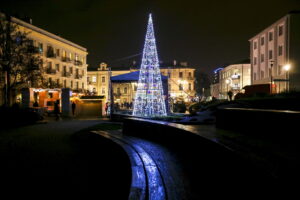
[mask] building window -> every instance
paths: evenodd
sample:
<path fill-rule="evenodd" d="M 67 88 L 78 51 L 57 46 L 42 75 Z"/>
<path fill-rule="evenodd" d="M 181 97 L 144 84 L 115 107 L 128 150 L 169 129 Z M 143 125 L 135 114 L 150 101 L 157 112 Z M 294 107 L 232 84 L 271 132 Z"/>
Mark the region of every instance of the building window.
<path fill-rule="evenodd" d="M 264 44 L 264 37 L 261 37 L 261 46 L 265 45 Z"/>
<path fill-rule="evenodd" d="M 280 76 L 282 73 L 283 75 L 283 65 L 279 65 L 278 68 Z"/>
<path fill-rule="evenodd" d="M 183 85 L 181 84 L 179 84 L 179 90 L 183 90 Z"/>
<path fill-rule="evenodd" d="M 261 62 L 264 62 L 264 54 L 261 54 Z"/>
<path fill-rule="evenodd" d="M 273 59 L 273 51 L 271 50 L 269 50 L 269 59 Z"/>
<path fill-rule="evenodd" d="M 253 44 L 255 50 L 256 48 L 257 50 L 257 42 L 254 42 L 254 46 Z"/>
<path fill-rule="evenodd" d="M 261 79 L 265 78 L 264 77 L 264 71 L 261 71 Z"/>
<path fill-rule="evenodd" d="M 278 51 L 278 55 L 281 56 L 282 56 L 283 52 L 283 46 L 281 46 L 283 45 L 279 46 Z"/>
<path fill-rule="evenodd" d="M 117 88 L 117 94 L 121 94 L 120 89 L 121 88 Z"/>
<path fill-rule="evenodd" d="M 68 87 L 67 86 L 67 82 L 68 81 L 64 80 L 64 88 Z"/>
<path fill-rule="evenodd" d="M 124 94 L 127 94 L 127 87 L 125 87 L 124 90 Z"/>
<path fill-rule="evenodd" d="M 73 81 L 69 82 L 71 83 L 70 86 L 71 84 L 71 88 L 73 88 Z"/>
<path fill-rule="evenodd" d="M 190 82 L 188 87 L 190 91 L 191 89 L 192 91 L 192 84 Z"/>
<path fill-rule="evenodd" d="M 168 78 L 172 77 L 171 76 L 171 72 L 168 72 Z"/>
<path fill-rule="evenodd" d="M 183 72 L 179 72 L 179 78 L 183 78 Z"/>
<path fill-rule="evenodd" d="M 92 76 L 92 82 L 95 83 L 96 83 L 96 76 Z"/>
<path fill-rule="evenodd" d="M 62 57 L 65 58 L 66 58 L 66 52 L 67 51 L 63 50 Z"/>
<path fill-rule="evenodd" d="M 190 71 L 188 74 L 189 79 L 190 78 L 192 78 L 192 73 Z"/>
<path fill-rule="evenodd" d="M 102 94 L 105 94 L 105 88 L 102 88 Z"/>
<path fill-rule="evenodd" d="M 79 82 L 76 82 L 76 88 L 78 91 L 79 87 Z"/>
<path fill-rule="evenodd" d="M 279 26 L 278 30 L 278 34 L 280 37 L 283 33 L 283 25 L 281 25 L 282 26 Z"/>
<path fill-rule="evenodd" d="M 254 59 L 253 64 L 256 65 L 257 63 L 257 57 L 254 57 Z M 224 77 L 223 76 L 223 78 L 224 78 Z"/>
<path fill-rule="evenodd" d="M 82 83 L 82 89 L 84 89 L 84 83 Z"/>
<path fill-rule="evenodd" d="M 38 47 L 39 53 L 43 53 L 43 44 L 42 43 L 38 43 Z"/>
<path fill-rule="evenodd" d="M 254 79 L 255 81 L 256 79 L 256 75 L 255 71 L 253 75 Z"/>
<path fill-rule="evenodd" d="M 269 41 L 272 41 L 273 39 L 273 32 L 269 32 Z"/>
<path fill-rule="evenodd" d="M 102 76 L 102 83 L 105 83 L 105 78 L 106 77 Z"/>
<path fill-rule="evenodd" d="M 56 82 L 57 84 L 57 86 L 58 88 L 60 83 L 58 78 Z"/>
<path fill-rule="evenodd" d="M 60 56 L 60 49 L 56 49 L 56 56 Z"/>
<path fill-rule="evenodd" d="M 56 70 L 59 71 L 60 71 L 60 67 L 59 64 L 56 64 Z"/>
<path fill-rule="evenodd" d="M 48 62 L 48 69 L 52 69 L 52 62 Z"/>

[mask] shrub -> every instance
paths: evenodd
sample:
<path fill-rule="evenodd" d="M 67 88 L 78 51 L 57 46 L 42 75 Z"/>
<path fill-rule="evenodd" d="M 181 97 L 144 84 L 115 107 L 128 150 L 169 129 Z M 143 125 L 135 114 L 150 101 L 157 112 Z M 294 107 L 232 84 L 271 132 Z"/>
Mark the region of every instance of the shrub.
<path fill-rule="evenodd" d="M 183 103 L 177 103 L 173 105 L 175 106 L 174 107 L 173 111 L 176 112 L 181 113 L 185 113 L 187 109 L 185 104 Z"/>

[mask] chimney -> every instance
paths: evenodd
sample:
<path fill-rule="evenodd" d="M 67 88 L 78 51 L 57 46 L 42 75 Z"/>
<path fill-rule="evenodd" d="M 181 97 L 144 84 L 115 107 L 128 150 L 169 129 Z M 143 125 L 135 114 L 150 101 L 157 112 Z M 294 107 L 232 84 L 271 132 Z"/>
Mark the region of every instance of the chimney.
<path fill-rule="evenodd" d="M 173 62 L 174 67 L 175 66 L 177 65 L 177 61 L 175 59 Z"/>

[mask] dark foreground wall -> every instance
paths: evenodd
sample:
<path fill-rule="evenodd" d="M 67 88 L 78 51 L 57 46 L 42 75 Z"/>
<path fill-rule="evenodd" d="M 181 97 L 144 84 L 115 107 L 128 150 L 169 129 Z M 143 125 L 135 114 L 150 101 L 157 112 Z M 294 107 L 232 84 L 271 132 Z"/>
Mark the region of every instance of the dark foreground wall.
<path fill-rule="evenodd" d="M 244 134 L 257 135 L 276 138 L 281 139 L 286 139 L 291 140 L 299 138 L 298 130 L 300 126 L 300 111 L 286 111 L 272 110 L 256 109 L 234 108 L 225 108 L 217 110 L 216 121 L 216 126 L 219 128 L 239 131 Z"/>
<path fill-rule="evenodd" d="M 197 131 L 191 126 L 187 126 L 178 124 L 133 118 L 124 119 L 123 133 L 127 135 L 143 138 L 161 144 L 174 155 L 175 159 L 183 170 L 182 181 L 188 181 L 190 185 L 191 195 L 190 199 L 199 199 L 205 195 L 213 196 L 219 194 L 215 191 L 228 191 L 223 195 L 227 197 L 234 196 L 241 192 L 246 192 L 250 194 L 266 193 L 271 194 L 265 186 L 267 185 L 276 188 L 277 184 L 276 180 L 271 176 L 256 167 L 245 158 L 241 157 L 235 152 L 215 141 L 197 135 Z"/>

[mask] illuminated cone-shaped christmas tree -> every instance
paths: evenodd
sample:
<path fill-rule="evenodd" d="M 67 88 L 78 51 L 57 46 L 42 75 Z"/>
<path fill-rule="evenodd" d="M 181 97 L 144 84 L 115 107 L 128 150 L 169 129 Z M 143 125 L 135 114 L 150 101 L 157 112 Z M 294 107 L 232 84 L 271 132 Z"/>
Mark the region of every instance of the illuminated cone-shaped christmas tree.
<path fill-rule="evenodd" d="M 165 102 L 163 94 L 162 80 L 160 71 L 159 67 L 159 63 L 156 46 L 153 24 L 151 15 L 150 13 L 148 23 L 147 30 L 143 52 L 143 54 L 139 76 L 139 80 L 137 90 L 135 97 L 133 115 L 142 117 L 167 116 Z"/>

